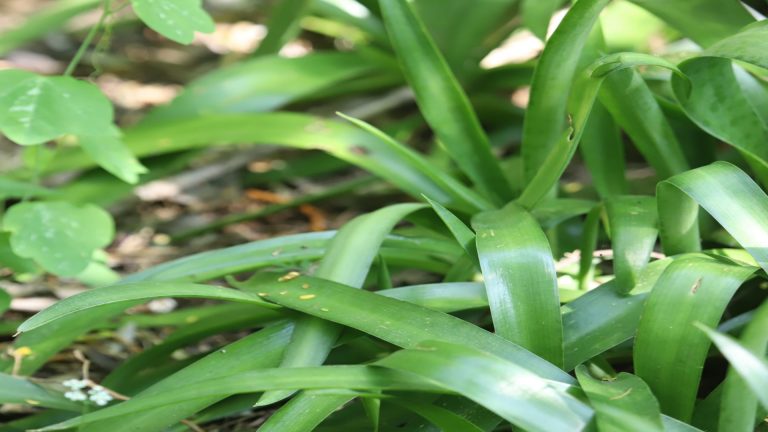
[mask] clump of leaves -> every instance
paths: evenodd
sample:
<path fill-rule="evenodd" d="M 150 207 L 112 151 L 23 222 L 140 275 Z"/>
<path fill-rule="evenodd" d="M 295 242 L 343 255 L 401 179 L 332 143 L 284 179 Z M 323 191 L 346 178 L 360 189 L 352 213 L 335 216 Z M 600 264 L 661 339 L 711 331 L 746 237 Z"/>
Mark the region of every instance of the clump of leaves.
<path fill-rule="evenodd" d="M 100 383 L 128 399 L 81 415 L 77 405 L 32 380 L 4 375 L 0 400 L 66 410 L 65 416 L 42 410 L 30 422 L 44 430 L 166 430 L 189 418 L 199 423 L 275 405 L 260 431 L 355 430 L 497 430 L 507 425 L 531 431 L 574 430 L 754 430 L 768 408 L 768 304 L 759 282 L 768 270 L 768 197 L 765 193 L 768 127 L 768 27 L 736 1 L 636 2 L 700 48 L 678 58 L 615 50 L 599 19 L 609 0 L 581 0 L 572 5 L 533 65 L 482 70 L 477 63 L 510 32 L 510 18 L 521 12 L 525 24 L 540 36 L 560 1 L 481 1 L 472 9 L 462 2 L 390 0 L 350 2 L 320 0 L 310 5 L 288 1 L 299 11 L 360 31 L 362 44 L 353 53 L 314 53 L 295 61 L 268 55 L 215 71 L 193 83 L 178 99 L 122 133 L 124 145 L 141 158 L 218 143 L 253 142 L 322 150 L 366 170 L 424 203 L 397 203 L 353 219 L 338 231 L 293 235 L 203 253 L 164 264 L 61 301 L 21 324 L 8 370 L 29 375 L 86 331 L 105 327 L 126 308 L 157 297 L 209 298 L 224 304 L 192 309 L 165 323 L 179 327 L 168 339 L 120 364 Z M 69 223 L 51 224 L 56 244 L 79 241 L 74 263 L 60 261 L 33 238 L 50 222 L 51 206 L 73 221 L 102 220 L 93 226 L 109 226 L 96 208 L 37 200 L 13 205 L 2 221 L 12 252 L 61 275 L 75 275 L 87 262 L 88 255 L 110 241 L 111 229 L 80 236 Z M 417 152 L 371 124 L 346 115 L 336 121 L 296 112 L 267 113 L 300 101 L 323 101 L 408 84 L 419 109 L 414 122 L 426 121 L 437 141 L 430 155 Z M 196 2 L 133 2 L 138 16 L 174 41 L 188 42 L 192 31 L 211 29 Z M 86 133 L 51 111 L 41 111 L 41 130 L 20 127 L 37 121 L 21 109 L 0 124 L 10 138 L 36 137 L 26 144 Z M 22 90 L 2 93 L 4 107 L 25 107 L 29 89 L 44 89 L 54 106 L 63 86 L 81 86 L 73 79 L 42 78 L 14 71 L 0 75 Z M 207 336 L 234 329 L 258 329 L 243 338 L 188 361 L 172 360 L 170 354 Z M 95 163 L 120 176 L 81 142 L 81 148 L 64 148 L 51 160 L 49 172 L 89 168 Z M 270 43 L 279 45 L 294 34 L 302 16 L 277 7 L 270 22 Z M 627 176 L 624 140 L 619 130 L 655 172 L 649 186 Z M 591 196 L 574 194 L 565 175 L 578 150 L 592 180 Z M 393 276 L 412 268 L 431 272 L 439 283 L 393 287 Z M 523 117 L 497 95 L 530 84 L 530 100 Z M 508 122 L 515 123 L 521 148 L 495 142 L 487 128 L 509 133 Z M 600 243 L 609 244 L 613 267 L 594 265 Z M 175 27 L 166 8 L 188 12 L 189 21 Z M 23 196 L 45 196 L 49 191 L 25 184 Z M 562 258 L 568 244 L 578 246 L 580 255 Z M 721 356 L 730 364 L 727 369 L 706 361 Z M 204 283 L 226 277 L 229 288 Z M 464 22 L 463 26 L 445 26 L 450 18 Z M 100 117 L 111 131 L 111 115 Z"/>

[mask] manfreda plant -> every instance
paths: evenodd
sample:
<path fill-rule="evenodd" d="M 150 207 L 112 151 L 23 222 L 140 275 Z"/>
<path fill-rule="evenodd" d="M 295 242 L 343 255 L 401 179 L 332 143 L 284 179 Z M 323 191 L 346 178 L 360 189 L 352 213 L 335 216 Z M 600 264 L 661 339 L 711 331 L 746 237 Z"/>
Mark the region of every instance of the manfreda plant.
<path fill-rule="evenodd" d="M 122 279 L 119 283 L 65 299 L 21 324 L 14 348 L 27 353 L 17 370 L 28 375 L 85 331 L 103 326 L 128 306 L 157 297 L 198 297 L 222 300 L 223 305 L 182 314 L 174 336 L 117 367 L 100 385 L 131 398 L 80 416 L 80 406 L 27 379 L 3 375 L 7 400 L 69 411 L 61 417 L 42 411 L 35 424 L 45 430 L 165 430 L 188 418 L 199 424 L 251 408 L 278 404 L 260 431 L 349 430 L 497 430 L 509 425 L 525 430 L 754 430 L 768 408 L 768 304 L 759 286 L 768 262 L 768 196 L 747 172 L 766 185 L 768 28 L 737 1 L 637 2 L 703 48 L 677 60 L 633 52 L 607 53 L 599 17 L 609 0 L 576 1 L 549 39 L 533 70 L 518 157 L 499 159 L 461 83 L 478 83 L 484 73 L 462 66 L 454 52 L 440 50 L 436 33 L 419 17 L 436 7 L 428 1 L 383 0 L 367 3 L 370 19 L 358 24 L 377 43 L 389 43 L 440 149 L 452 160 L 455 172 L 404 145 L 368 123 L 343 115 L 339 122 L 296 113 L 262 113 L 215 98 L 222 81 L 249 69 L 248 64 L 212 73 L 122 136 L 127 148 L 140 158 L 220 142 L 252 141 L 323 150 L 367 170 L 425 203 L 399 203 L 356 218 L 338 231 L 295 235 L 189 256 Z M 654 194 L 631 196 L 620 129 L 658 175 Z M 168 354 L 210 334 L 243 327 L 259 330 L 190 362 L 171 362 Z M 600 201 L 563 197 L 558 184 L 579 147 Z M 581 259 L 575 269 L 558 269 L 556 225 L 579 218 Z M 609 235 L 614 277 L 593 279 L 593 257 L 602 224 Z M 391 275 L 403 269 L 422 269 L 443 276 L 444 282 L 393 288 Z M 524 19 L 538 34 L 558 3 L 527 1 L 520 4 Z M 89 167 L 82 150 L 62 150 L 51 162 L 54 171 Z M 730 363 L 724 379 L 704 376 L 708 356 L 721 356 Z M 392 74 L 392 66 L 377 55 L 354 75 Z M 272 18 L 276 35 L 290 34 L 296 22 L 280 20 L 280 7 Z M 317 89 L 309 87 L 259 111 L 276 109 Z M 258 66 L 286 67 L 284 62 L 266 56 L 249 61 Z M 231 289 L 204 283 L 226 277 Z M 488 2 L 507 12 L 517 2 Z M 73 128 L 45 139 L 78 134 Z M 183 324 L 188 316 L 203 317 L 197 324 Z M 490 24 L 500 14 L 480 13 Z M 414 227 L 394 229 L 406 218 Z M 233 276 L 256 272 L 245 282 Z M 727 143 L 731 150 L 716 149 L 715 142 Z M 344 3 L 324 1 L 320 9 Z M 653 252 L 659 239 L 664 255 Z M 203 109 L 213 101 L 218 113 Z M 386 27 L 385 39 L 374 24 Z M 334 79 L 350 78 L 337 70 Z"/>

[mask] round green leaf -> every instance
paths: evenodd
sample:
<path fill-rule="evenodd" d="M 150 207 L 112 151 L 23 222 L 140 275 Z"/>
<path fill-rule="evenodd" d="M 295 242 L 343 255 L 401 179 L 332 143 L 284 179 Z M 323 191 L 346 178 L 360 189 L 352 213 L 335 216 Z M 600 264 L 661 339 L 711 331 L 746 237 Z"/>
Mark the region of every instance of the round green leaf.
<path fill-rule="evenodd" d="M 215 23 L 207 13 L 201 8 L 201 0 L 132 0 L 133 8 L 138 17 L 151 28 L 167 38 L 179 43 L 188 44 L 193 41 L 195 32 L 212 33 L 215 29 Z"/>
<path fill-rule="evenodd" d="M 114 225 L 110 215 L 105 211 L 93 205 L 77 206 L 63 202 L 30 202 L 17 204 L 10 208 L 3 221 L 3 229 L 12 233 L 10 241 L 13 252 L 20 256 L 33 259 L 50 272 L 62 276 L 74 276 L 84 270 L 90 262 L 94 251 L 110 243 L 114 234 Z"/>
<path fill-rule="evenodd" d="M 47 77 L 20 70 L 0 71 L 0 108 L 0 131 L 13 141 L 21 145 L 36 145 L 67 135 L 74 135 L 85 151 L 101 166 L 119 178 L 130 183 L 137 183 L 139 174 L 146 172 L 146 168 L 139 163 L 123 144 L 119 131 L 113 124 L 113 108 L 110 102 L 95 85 L 66 76 Z"/>
<path fill-rule="evenodd" d="M 0 131 L 13 141 L 21 145 L 36 145 L 68 134 L 93 133 L 92 129 L 112 124 L 113 109 L 109 101 L 99 89 L 91 84 L 68 77 L 46 77 L 19 70 L 0 71 L 0 106 L 6 107 L 0 118 Z"/>

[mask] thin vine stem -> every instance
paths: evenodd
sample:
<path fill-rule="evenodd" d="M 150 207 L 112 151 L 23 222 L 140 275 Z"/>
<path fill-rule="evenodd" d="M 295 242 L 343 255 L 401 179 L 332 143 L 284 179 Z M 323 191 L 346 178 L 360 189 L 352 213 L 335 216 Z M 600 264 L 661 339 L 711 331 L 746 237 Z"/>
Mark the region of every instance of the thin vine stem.
<path fill-rule="evenodd" d="M 63 75 L 66 76 L 71 76 L 95 37 L 100 29 L 104 26 L 104 24 L 111 13 L 111 0 L 103 0 L 102 13 L 97 24 L 92 27 L 76 53 L 68 65 Z"/>

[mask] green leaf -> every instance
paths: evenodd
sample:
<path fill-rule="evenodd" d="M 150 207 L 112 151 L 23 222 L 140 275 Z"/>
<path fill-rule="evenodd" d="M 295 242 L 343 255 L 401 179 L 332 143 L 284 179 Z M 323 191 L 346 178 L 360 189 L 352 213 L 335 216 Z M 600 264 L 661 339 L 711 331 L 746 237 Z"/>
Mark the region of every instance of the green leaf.
<path fill-rule="evenodd" d="M 7 404 L 14 403 L 73 411 L 80 411 L 82 406 L 65 398 L 63 393 L 58 393 L 40 386 L 27 379 L 6 374 L 0 372 L 0 403 Z"/>
<path fill-rule="evenodd" d="M 104 169 L 127 183 L 134 184 L 138 183 L 139 175 L 148 172 L 148 169 L 137 160 L 134 157 L 122 141 L 120 131 L 116 128 L 112 127 L 106 130 L 109 133 L 102 135 L 82 135 L 78 137 L 78 143 L 91 158 Z"/>
<path fill-rule="evenodd" d="M 722 262 L 714 258 L 692 257 L 682 257 L 669 265 L 656 283 L 645 304 L 635 340 L 634 355 L 635 373 L 649 385 L 658 399 L 664 413 L 685 422 L 690 421 L 694 407 L 704 364 L 710 345 L 710 341 L 693 326 L 696 321 L 711 326 L 716 326 L 732 296 L 743 282 L 754 274 L 756 268 Z"/>
<path fill-rule="evenodd" d="M 145 281 L 189 281 L 200 282 L 275 265 L 281 265 L 316 260 L 324 255 L 328 242 L 336 235 L 334 231 L 298 234 L 262 240 L 231 247 L 199 253 L 158 265 L 144 271 L 130 275 L 123 279 L 123 283 Z M 455 261 L 461 252 L 453 240 L 389 235 L 385 240 L 380 251 L 388 263 L 403 266 L 407 265 L 425 269 L 434 268 L 434 263 Z"/>
<path fill-rule="evenodd" d="M 216 115 L 144 125 L 125 131 L 125 141 L 136 155 L 142 157 L 213 145 L 231 145 L 244 142 L 286 146 L 296 148 L 322 150 L 381 177 L 417 198 L 424 194 L 451 209 L 459 209 L 470 212 L 483 208 L 478 202 L 468 201 L 466 188 L 453 188 L 458 182 L 445 172 L 437 174 L 441 179 L 437 182 L 429 176 L 435 174 L 433 168 L 424 173 L 425 168 L 431 165 L 424 157 L 406 147 L 398 145 L 348 124 L 297 113 L 270 113 L 266 114 L 240 114 Z M 93 165 L 77 151 L 61 151 L 51 164 L 58 171 L 86 168 Z"/>
<path fill-rule="evenodd" d="M 4 232 L 0 232 L 0 268 L 8 268 L 18 274 L 30 273 L 30 274 L 39 272 L 39 266 L 31 259 L 21 257 L 14 253 L 10 243 L 10 233 Z"/>
<path fill-rule="evenodd" d="M 7 107 L 7 114 L 0 116 L 0 131 L 10 139 L 21 145 L 36 145 L 68 135 L 74 135 L 98 164 L 126 182 L 135 183 L 139 175 L 147 171 L 125 148 L 113 123 L 113 106 L 95 85 L 64 76 L 54 77 L 42 77 L 29 72 L 17 70 L 0 71 L 0 106 Z"/>
<path fill-rule="evenodd" d="M 260 432 L 295 432 L 315 430 L 318 425 L 329 416 L 340 409 L 347 403 L 354 398 L 354 395 L 319 394 L 314 392 L 304 391 L 291 399 L 280 409 L 273 413 L 259 429 Z M 292 391 L 274 391 L 273 394 L 291 394 Z M 306 368 L 299 368 L 299 373 Z M 325 370 L 318 370 L 322 375 Z M 282 372 L 286 369 L 277 369 Z M 337 387 L 337 382 L 332 386 Z M 327 367 L 321 369 L 327 370 Z"/>
<path fill-rule="evenodd" d="M 267 24 L 268 32 L 266 36 L 260 43 L 254 55 L 265 55 L 278 53 L 282 47 L 298 34 L 300 29 L 299 22 L 306 12 L 313 0 L 285 0 L 273 5 Z"/>
<path fill-rule="evenodd" d="M 479 209 L 489 209 L 494 206 L 480 195 L 465 186 L 451 176 L 445 175 L 436 165 L 415 157 L 411 157 L 411 153 L 400 151 L 402 159 L 410 159 L 411 164 L 418 166 L 421 172 L 437 184 L 442 185 L 445 189 L 454 191 L 456 195 L 461 196 L 461 200 L 472 203 L 473 206 Z M 341 113 L 336 114 L 373 135 L 382 142 L 386 143 L 394 150 L 405 149 L 406 147 L 375 127 L 363 121 L 349 117 Z"/>
<path fill-rule="evenodd" d="M 757 396 L 751 389 L 755 386 L 753 382 L 755 374 L 749 373 L 746 377 L 742 377 L 743 371 L 733 365 L 729 369 L 722 387 L 719 423 L 720 430 L 726 430 L 736 432 L 752 432 L 755 428 L 755 419 L 757 415 Z M 743 349 L 749 350 L 753 355 L 764 359 L 768 343 L 768 302 L 764 301 L 762 305 L 756 310 L 750 322 L 740 336 L 740 343 Z M 727 348 L 713 340 L 725 355 Z M 763 405 L 767 408 L 765 404 L 768 399 L 764 398 Z M 727 354 L 725 358 L 730 358 Z"/>
<path fill-rule="evenodd" d="M 590 32 L 602 9 L 608 4 L 610 0 L 582 0 L 573 5 L 549 40 L 537 64 L 531 86 L 530 101 L 526 112 L 523 130 L 522 151 L 526 180 L 530 181 L 541 169 L 546 159 L 562 136 L 571 84 L 576 74 L 582 49 L 585 45 Z"/>
<path fill-rule="evenodd" d="M 635 285 L 639 274 L 648 263 L 658 235 L 656 202 L 654 198 L 642 196 L 621 196 L 608 199 L 606 203 L 606 210 L 610 227 L 612 246 L 614 253 L 614 272 L 616 276 L 617 283 L 625 292 L 629 292 Z"/>
<path fill-rule="evenodd" d="M 215 23 L 202 7 L 202 0 L 131 0 L 134 11 L 145 24 L 165 37 L 182 44 L 188 44 L 193 41 L 195 32 L 210 33 L 215 30 Z"/>
<path fill-rule="evenodd" d="M 0 176 L 0 201 L 9 198 L 22 198 L 49 197 L 54 195 L 54 191 L 39 185 L 31 183 L 20 181 L 10 178 Z"/>
<path fill-rule="evenodd" d="M 526 210 L 513 203 L 497 211 L 481 213 L 475 216 L 472 223 L 477 235 L 477 248 L 495 331 L 499 335 L 558 365 L 563 365 L 563 332 L 559 306 L 559 300 L 554 262 L 547 238 L 534 218 Z"/>
<path fill-rule="evenodd" d="M 249 113 L 269 111 L 277 109 L 339 83 L 362 75 L 376 69 L 369 60 L 353 53 L 317 52 L 298 58 L 286 58 L 278 56 L 266 56 L 236 63 L 226 67 L 218 68 L 187 84 L 182 92 L 168 105 L 156 108 L 140 121 L 142 126 L 176 119 L 195 118 L 209 114 L 240 113 Z"/>
<path fill-rule="evenodd" d="M 673 177 L 657 186 L 658 203 L 661 241 L 666 253 L 673 254 L 698 250 L 700 246 L 697 217 L 699 205 L 715 218 L 736 241 L 749 252 L 763 269 L 768 269 L 768 250 L 765 246 L 768 242 L 768 197 L 752 179 L 738 168 L 729 163 L 720 161 Z"/>
<path fill-rule="evenodd" d="M 603 198 L 626 193 L 628 188 L 625 176 L 626 171 L 624 149 L 619 128 L 603 104 L 598 101 L 594 106 L 587 122 L 582 140 L 580 144 L 581 154 L 588 169 L 594 186 L 597 190 L 599 196 Z"/>
<path fill-rule="evenodd" d="M 468 226 L 452 213 L 438 203 L 432 200 L 428 197 L 424 196 L 424 198 L 430 205 L 446 226 L 459 244 L 460 244 L 467 254 L 467 256 L 477 264 L 479 264 L 478 260 L 477 249 L 475 241 L 475 234 Z"/>
<path fill-rule="evenodd" d="M 714 343 L 729 362 L 731 366 L 741 377 L 755 395 L 764 409 L 768 409 L 768 364 L 766 363 L 765 356 L 759 356 L 752 352 L 741 344 L 730 337 L 709 328 L 701 323 L 696 324 L 706 335 Z"/>
<path fill-rule="evenodd" d="M 743 153 L 749 161 L 759 163 L 763 168 L 768 167 L 768 151 L 763 144 L 768 138 L 768 127 L 752 106 L 739 83 L 735 74 L 734 67 L 730 59 L 717 57 L 704 57 L 689 60 L 680 64 L 680 69 L 686 74 L 692 85 L 690 89 L 678 76 L 673 76 L 672 85 L 675 96 L 686 113 L 700 128 L 714 136 L 732 145 Z M 764 50 L 768 48 L 763 44 Z"/>
<path fill-rule="evenodd" d="M 592 376 L 589 371 L 587 366 L 581 365 L 575 369 L 580 384 L 595 409 L 598 427 L 600 431 L 611 432 L 636 431 L 660 432 L 664 430 L 659 404 L 646 383 L 636 376 L 628 373 L 621 373 L 614 377 L 599 379 Z"/>
<path fill-rule="evenodd" d="M 438 140 L 444 145 L 451 157 L 461 170 L 472 180 L 474 184 L 496 203 L 503 203 L 512 198 L 511 189 L 493 154 L 488 140 L 466 96 L 414 10 L 411 2 L 404 0 L 380 0 L 383 17 L 391 40 L 401 62 L 407 79 L 416 94 L 416 98 L 424 116 L 437 135 Z"/>
<path fill-rule="evenodd" d="M 48 271 L 61 276 L 75 276 L 86 268 L 91 261 L 94 251 L 109 244 L 114 236 L 114 225 L 110 215 L 100 208 L 92 205 L 77 206 L 63 202 L 25 202 L 16 204 L 9 209 L 2 222 L 2 229 L 11 232 L 10 244 L 13 250 L 19 256 L 33 259 Z"/>
<path fill-rule="evenodd" d="M 94 128 L 105 127 L 112 124 L 112 107 L 107 98 L 94 85 L 68 77 L 45 77 L 24 71 L 11 69 L 0 71 L 0 103 L 6 111 L 0 118 L 0 131 L 13 141 L 21 145 L 34 145 L 58 138 L 66 134 L 75 134 L 86 133 Z"/>
<path fill-rule="evenodd" d="M 109 420 L 115 422 L 116 430 L 124 430 L 114 417 L 143 415 L 147 410 L 157 407 L 168 411 L 181 402 L 220 399 L 233 394 L 256 392 L 275 389 L 360 389 L 414 391 L 445 393 L 441 387 L 426 380 L 412 375 L 380 367 L 354 365 L 350 366 L 330 366 L 288 369 L 284 368 L 254 368 L 248 371 L 221 373 L 209 373 L 206 379 L 188 379 L 185 384 L 180 380 L 181 374 L 172 381 L 179 385 L 175 388 L 169 388 L 171 379 L 163 380 L 162 392 L 158 384 L 157 390 L 140 395 L 129 401 L 48 427 L 41 430 L 60 430 L 79 425 L 89 425 L 88 430 L 97 430 L 96 421 L 105 422 Z M 207 369 L 211 368 L 213 359 L 227 357 L 219 350 L 207 357 Z M 226 348 L 228 354 L 233 348 L 233 344 Z M 251 342 L 249 346 L 253 349 L 259 349 Z M 143 423 L 131 421 L 135 426 Z M 242 348 L 237 349 L 240 356 Z M 172 424 L 172 420 L 165 423 Z"/>
<path fill-rule="evenodd" d="M 278 274 L 259 274 L 248 282 L 255 289 L 268 294 L 265 299 L 298 311 L 354 328 L 404 348 L 413 348 L 423 341 L 435 340 L 467 345 L 490 353 L 524 366 L 533 372 L 548 379 L 569 383 L 574 382 L 570 376 L 550 363 L 532 354 L 526 350 L 496 335 L 456 317 L 367 291 L 316 278 L 302 276 L 278 283 Z M 300 297 L 314 294 L 314 298 Z M 306 283 L 310 288 L 302 288 Z"/>
<path fill-rule="evenodd" d="M 509 32 L 508 23 L 515 18 L 518 0 L 476 0 L 472 3 L 473 7 L 468 8 L 464 2 L 452 0 L 409 0 L 413 3 L 428 32 L 453 72 L 461 80 L 474 78 L 476 74 L 482 72 L 478 66 L 482 58 L 499 45 Z"/>
<path fill-rule="evenodd" d="M 0 314 L 4 313 L 10 306 L 12 298 L 11 297 L 5 290 L 1 289 L 0 290 Z"/>
<path fill-rule="evenodd" d="M 0 56 L 5 56 L 8 52 L 25 43 L 36 39 L 64 26 L 70 19 L 87 11 L 94 9 L 100 4 L 100 0 L 61 0 L 44 8 L 37 9 L 33 15 L 28 17 L 9 30 L 4 31 L 0 40 Z"/>
<path fill-rule="evenodd" d="M 561 0 L 522 0 L 522 16 L 525 26 L 540 39 L 543 41 L 545 40 L 550 21 L 552 16 L 563 3 Z"/>
<path fill-rule="evenodd" d="M 674 259 L 666 259 L 650 263 L 641 274 L 633 291 L 625 295 L 614 279 L 562 306 L 565 355 L 565 370 L 571 370 L 576 366 L 632 338 L 635 334 L 648 293 L 655 285 L 661 274 Z"/>
<path fill-rule="evenodd" d="M 592 415 L 592 409 L 566 392 L 567 386 L 555 385 L 528 370 L 525 366 L 487 353 L 463 344 L 429 341 L 425 341 L 410 349 L 399 351 L 377 362 L 381 366 L 415 374 L 472 400 L 525 430 L 536 431 L 583 430 Z"/>
<path fill-rule="evenodd" d="M 81 313 L 76 313 L 30 332 L 19 335 L 14 341 L 14 349 L 25 347 L 31 350 L 31 354 L 25 357 L 19 372 L 25 375 L 30 375 L 44 365 L 53 355 L 69 346 L 82 335 L 94 329 L 108 327 L 108 319 L 119 314 L 125 309 L 125 305 L 118 304 Z M 7 372 L 13 371 L 13 359 L 0 358 L 0 368 Z"/>
<path fill-rule="evenodd" d="M 178 328 L 161 342 L 131 357 L 112 370 L 100 383 L 106 387 L 124 394 L 133 394 L 157 382 L 157 377 L 146 373 L 163 368 L 175 362 L 171 356 L 174 351 L 191 345 L 208 337 L 226 332 L 261 326 L 277 321 L 284 316 L 280 311 L 263 308 L 256 304 L 239 304 L 228 303 L 209 307 L 196 313 L 197 308 L 181 309 L 175 313 L 186 312 L 186 317 L 177 324 Z M 124 318 L 125 323 L 141 325 L 133 315 Z"/>
<path fill-rule="evenodd" d="M 262 301 L 257 295 L 232 289 L 215 286 L 173 282 L 143 282 L 131 284 L 124 284 L 108 287 L 92 289 L 61 300 L 30 318 L 19 327 L 18 332 L 25 332 L 30 331 L 73 313 L 117 303 L 131 303 L 138 300 L 146 300 L 164 297 L 203 298 L 256 304 L 274 307 Z"/>
<path fill-rule="evenodd" d="M 707 46 L 733 34 L 746 25 L 755 20 L 738 0 L 630 0 L 654 14 L 702 46 Z"/>
<path fill-rule="evenodd" d="M 335 235 L 317 269 L 316 276 L 358 288 L 362 288 L 364 282 L 385 238 L 398 222 L 411 213 L 427 207 L 421 204 L 400 204 L 383 208 L 375 212 L 359 216 L 348 223 Z M 323 364 L 341 333 L 341 328 L 332 323 L 308 316 L 298 318 L 291 342 L 287 348 L 281 367 L 317 366 Z M 258 403 L 264 405 L 273 403 L 289 395 L 285 392 L 264 394 Z M 256 286 L 249 281 L 241 286 Z"/>
<path fill-rule="evenodd" d="M 635 146 L 649 163 L 657 172 L 659 177 L 663 179 L 687 170 L 689 166 L 679 142 L 653 94 L 642 77 L 637 71 L 621 69 L 607 75 L 600 93 L 600 100 L 610 113 L 616 122 L 630 137 Z"/>
<path fill-rule="evenodd" d="M 157 382 L 128 401 L 123 402 L 68 421 L 76 426 L 88 424 L 80 429 L 86 432 L 97 432 L 107 430 L 118 432 L 126 432 L 138 430 L 163 430 L 232 394 L 228 392 L 207 394 L 200 392 L 201 388 L 196 382 L 208 380 L 213 383 L 223 383 L 222 377 L 231 376 L 231 381 L 244 379 L 247 372 L 251 371 L 268 373 L 269 369 L 276 366 L 290 337 L 292 326 L 285 322 L 272 325 L 210 352 L 206 356 L 183 369 Z M 109 418 L 105 421 L 93 422 L 101 418 Z M 179 391 L 183 387 L 189 387 L 189 390 Z M 131 414 L 114 418 L 127 412 Z M 163 405 L 167 400 L 169 405 Z"/>
<path fill-rule="evenodd" d="M 768 54 L 766 51 L 768 32 L 768 24 L 764 21 L 758 21 L 746 27 L 738 33 L 719 41 L 705 50 L 704 56 L 713 56 L 736 59 L 768 70 Z"/>
<path fill-rule="evenodd" d="M 484 429 L 473 423 L 467 419 L 451 411 L 436 404 L 427 403 L 421 400 L 414 398 L 406 398 L 398 395 L 398 397 L 386 400 L 389 403 L 394 404 L 411 411 L 424 418 L 444 432 L 484 432 Z"/>
<path fill-rule="evenodd" d="M 314 13 L 326 17 L 334 21 L 347 24 L 365 32 L 376 42 L 385 45 L 389 42 L 383 23 L 369 8 L 355 0 L 317 0 L 310 5 Z"/>

